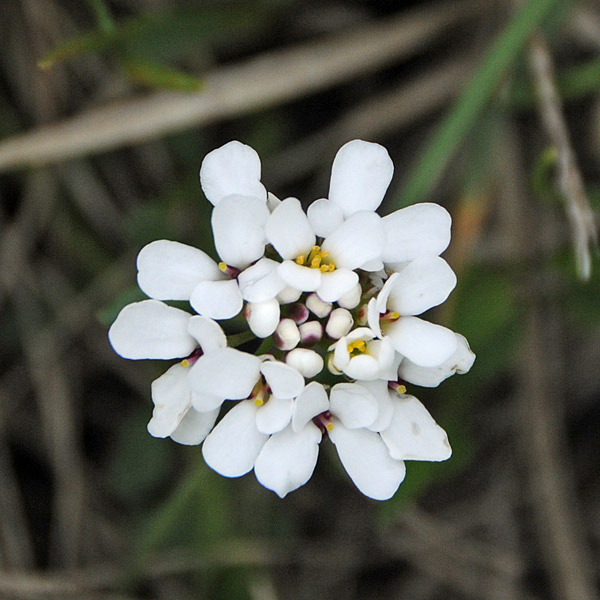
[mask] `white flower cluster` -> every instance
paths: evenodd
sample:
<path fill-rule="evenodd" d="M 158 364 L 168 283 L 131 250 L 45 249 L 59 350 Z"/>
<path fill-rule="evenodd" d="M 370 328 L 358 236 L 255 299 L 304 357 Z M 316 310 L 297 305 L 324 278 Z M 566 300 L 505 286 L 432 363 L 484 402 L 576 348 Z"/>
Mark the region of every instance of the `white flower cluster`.
<path fill-rule="evenodd" d="M 142 249 L 137 260 L 139 286 L 150 299 L 128 305 L 119 314 L 108 335 L 115 352 L 128 359 L 180 359 L 152 384 L 154 411 L 147 429 L 154 437 L 170 437 L 181 444 L 202 444 L 206 463 L 223 476 L 240 477 L 253 469 L 259 482 L 282 497 L 306 483 L 313 474 L 321 441 L 327 437 L 335 446 L 343 466 L 361 493 L 380 501 L 392 497 L 405 476 L 405 460 L 445 461 L 452 454 L 446 435 L 416 397 L 407 394 L 405 383 L 434 387 L 450 375 L 469 371 L 475 357 L 463 336 L 416 316 L 445 301 L 457 282 L 454 273 L 440 255 L 449 244 L 451 219 L 445 208 L 429 202 L 398 210 L 382 218 L 376 213 L 393 175 L 393 165 L 385 147 L 356 139 L 343 146 L 336 155 L 332 169 L 329 197 L 314 201 L 305 212 L 297 198 L 278 199 L 261 184 L 261 162 L 255 150 L 234 140 L 205 156 L 199 175 L 206 196 L 213 205 L 211 221 L 216 249 L 222 261 L 217 263 L 201 250 L 172 241 L 154 241 Z M 258 356 L 229 346 L 227 337 L 217 321 L 235 318 L 242 311 L 262 353 Z M 163 301 L 188 301 L 195 315 L 169 305 Z M 223 402 L 235 403 L 217 423 Z"/>

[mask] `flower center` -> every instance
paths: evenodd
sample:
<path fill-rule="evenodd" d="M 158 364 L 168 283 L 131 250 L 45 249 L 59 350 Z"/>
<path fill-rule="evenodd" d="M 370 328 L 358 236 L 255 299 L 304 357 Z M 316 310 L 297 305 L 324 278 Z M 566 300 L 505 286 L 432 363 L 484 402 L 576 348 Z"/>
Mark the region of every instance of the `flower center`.
<path fill-rule="evenodd" d="M 270 387 L 266 382 L 262 376 L 255 385 L 249 397 L 249 399 L 253 400 L 255 406 L 259 407 L 264 405 L 269 400 L 271 393 Z"/>
<path fill-rule="evenodd" d="M 324 434 L 329 431 L 331 431 L 334 427 L 332 420 L 332 416 L 330 411 L 326 411 L 313 418 L 313 422 L 321 431 Z"/>
<path fill-rule="evenodd" d="M 352 357 L 365 353 L 367 349 L 367 343 L 363 340 L 357 340 L 352 342 L 347 346 L 349 354 Z"/>
<path fill-rule="evenodd" d="M 314 245 L 309 253 L 299 255 L 294 261 L 299 265 L 306 266 L 310 268 L 318 269 L 322 272 L 331 272 L 335 270 L 335 265 L 329 255 L 331 253 L 324 251 L 322 251 L 320 246 Z"/>
<path fill-rule="evenodd" d="M 183 368 L 188 368 L 192 366 L 203 354 L 203 350 L 199 347 L 198 347 L 186 358 L 181 361 L 180 364 Z"/>

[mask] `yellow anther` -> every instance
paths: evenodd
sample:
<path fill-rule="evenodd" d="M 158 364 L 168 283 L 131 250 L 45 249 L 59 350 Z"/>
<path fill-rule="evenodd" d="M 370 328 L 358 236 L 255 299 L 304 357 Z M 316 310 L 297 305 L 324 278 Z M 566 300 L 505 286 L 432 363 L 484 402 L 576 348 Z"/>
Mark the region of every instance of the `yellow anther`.
<path fill-rule="evenodd" d="M 327 431 L 332 431 L 332 430 L 334 427 L 333 423 L 329 422 L 326 426 Z"/>
<path fill-rule="evenodd" d="M 400 314 L 397 312 L 394 311 L 390 313 L 390 317 L 395 320 L 399 319 L 400 318 Z"/>
<path fill-rule="evenodd" d="M 320 255 L 316 255 L 311 261 L 311 268 L 319 268 L 321 263 L 321 259 Z"/>
<path fill-rule="evenodd" d="M 258 407 L 262 406 L 264 404 L 264 400 L 262 398 L 258 397 L 254 399 L 254 405 Z"/>
<path fill-rule="evenodd" d="M 335 270 L 335 266 L 333 263 L 329 263 L 327 264 L 322 265 L 318 268 L 320 268 L 321 272 L 325 273 L 328 272 L 332 272 Z"/>
<path fill-rule="evenodd" d="M 180 362 L 181 366 L 186 369 L 190 367 L 190 363 L 189 360 L 185 359 Z"/>
<path fill-rule="evenodd" d="M 407 390 L 406 386 L 402 385 L 400 385 L 396 388 L 396 392 L 399 394 L 405 394 Z"/>
<path fill-rule="evenodd" d="M 351 353 L 356 350 L 360 352 L 365 352 L 366 350 L 366 344 L 364 340 L 357 340 L 353 342 L 351 342 L 348 346 L 348 352 Z"/>
<path fill-rule="evenodd" d="M 305 261 L 305 255 L 300 255 L 296 258 L 295 262 L 299 265 L 304 265 Z"/>
<path fill-rule="evenodd" d="M 226 272 L 227 268 L 227 264 L 224 262 L 219 262 L 218 265 L 219 270 L 223 271 L 221 272 Z"/>

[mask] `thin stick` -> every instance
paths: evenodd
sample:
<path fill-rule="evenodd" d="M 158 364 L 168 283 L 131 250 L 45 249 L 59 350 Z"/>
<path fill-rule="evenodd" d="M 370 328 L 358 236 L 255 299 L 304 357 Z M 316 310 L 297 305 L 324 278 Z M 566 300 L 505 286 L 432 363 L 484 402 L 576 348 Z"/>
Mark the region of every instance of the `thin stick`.
<path fill-rule="evenodd" d="M 576 258 L 577 271 L 580 278 L 589 280 L 591 273 L 591 247 L 597 245 L 597 232 L 594 215 L 589 203 L 582 178 L 572 146 L 568 130 L 563 113 L 561 100 L 556 88 L 553 61 L 546 41 L 540 34 L 536 34 L 530 44 L 529 65 L 536 84 L 540 112 L 546 132 L 557 151 L 557 179 L 565 204 L 566 215 L 569 222 Z"/>
<path fill-rule="evenodd" d="M 18 167 L 58 161 L 147 141 L 171 132 L 245 114 L 327 89 L 363 74 L 375 71 L 416 53 L 450 27 L 483 11 L 484 5 L 477 0 L 440 2 L 432 6 L 404 12 L 394 18 L 291 48 L 266 53 L 239 64 L 220 68 L 204 77 L 205 86 L 201 92 L 189 94 L 171 93 L 155 93 L 143 98 L 136 98 L 97 108 L 56 125 L 44 127 L 0 143 L 0 171 Z"/>

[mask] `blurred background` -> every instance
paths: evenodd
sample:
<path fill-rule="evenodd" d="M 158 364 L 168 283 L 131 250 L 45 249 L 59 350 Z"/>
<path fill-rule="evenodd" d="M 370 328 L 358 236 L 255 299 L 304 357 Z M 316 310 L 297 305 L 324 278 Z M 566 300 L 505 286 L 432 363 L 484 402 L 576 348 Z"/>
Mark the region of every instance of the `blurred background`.
<path fill-rule="evenodd" d="M 600 2 L 561 0 L 456 0 L 393 2 L 386 0 L 270 0 L 247 2 L 151 0 L 2 0 L 0 16 L 0 599 L 160 600 L 227 599 L 587 600 L 599 598 L 600 514 L 600 268 L 593 242 L 600 190 Z M 265 187 L 281 198 L 294 194 L 306 203 L 327 195 L 331 164 L 338 147 L 356 137 L 386 145 L 397 168 L 381 214 L 418 201 L 439 201 L 453 214 L 453 241 L 445 256 L 459 276 L 459 287 L 432 318 L 465 335 L 479 358 L 468 375 L 452 377 L 436 389 L 414 391 L 449 434 L 455 455 L 444 464 L 409 463 L 406 479 L 393 499 L 380 503 L 365 498 L 353 487 L 330 444 L 323 442 L 317 470 L 308 484 L 281 500 L 249 476 L 229 481 L 204 466 L 200 449 L 150 437 L 145 428 L 151 414 L 150 382 L 165 370 L 159 362 L 123 360 L 112 351 L 105 333 L 121 306 L 143 296 L 136 288 L 135 255 L 146 242 L 164 237 L 213 252 L 208 204 L 199 187 L 198 170 L 204 154 L 234 138 L 252 145 L 262 157 Z"/>

